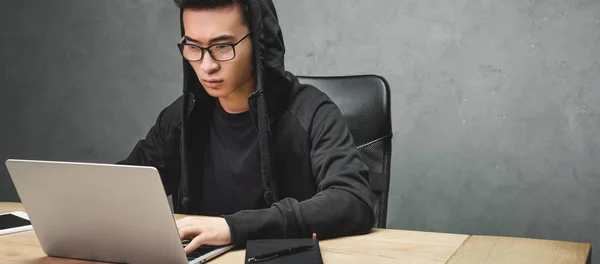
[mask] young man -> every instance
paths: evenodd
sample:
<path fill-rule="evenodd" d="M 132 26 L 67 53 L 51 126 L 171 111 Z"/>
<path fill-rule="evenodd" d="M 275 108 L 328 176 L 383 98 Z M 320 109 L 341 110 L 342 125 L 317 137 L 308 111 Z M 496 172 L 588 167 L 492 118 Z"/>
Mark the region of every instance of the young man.
<path fill-rule="evenodd" d="M 299 84 L 297 78 L 284 70 L 284 45 L 275 9 L 272 0 L 176 0 L 181 12 L 183 37 L 178 45 L 184 58 L 184 95 L 162 111 L 145 139 L 138 142 L 131 154 L 121 164 L 154 166 L 159 170 L 167 193 L 172 195 L 175 213 L 198 215 L 177 221 L 181 238 L 193 240 L 185 250 L 189 253 L 201 245 L 244 244 L 248 239 L 308 237 L 314 232 L 321 238 L 368 233 L 374 220 L 367 168 L 359 156 L 351 135 L 336 105 L 323 93 L 313 87 Z"/>

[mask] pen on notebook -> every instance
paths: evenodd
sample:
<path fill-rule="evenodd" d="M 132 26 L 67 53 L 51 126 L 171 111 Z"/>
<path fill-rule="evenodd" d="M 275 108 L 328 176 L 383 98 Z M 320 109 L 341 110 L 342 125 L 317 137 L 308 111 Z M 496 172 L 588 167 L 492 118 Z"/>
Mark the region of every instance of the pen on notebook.
<path fill-rule="evenodd" d="M 263 254 L 248 259 L 249 264 L 250 263 L 254 263 L 274 259 L 283 256 L 294 254 L 307 251 L 312 249 L 314 247 L 312 245 L 308 246 L 303 246 L 291 248 L 286 249 L 274 252 Z"/>
<path fill-rule="evenodd" d="M 290 248 L 270 253 L 268 253 L 256 256 L 248 259 L 249 264 L 250 263 L 254 263 L 258 262 L 265 261 L 277 258 L 281 256 L 289 255 L 304 252 L 312 249 L 315 246 L 299 246 L 301 247 Z M 313 244 L 318 243 L 316 239 L 316 233 L 312 233 Z"/>

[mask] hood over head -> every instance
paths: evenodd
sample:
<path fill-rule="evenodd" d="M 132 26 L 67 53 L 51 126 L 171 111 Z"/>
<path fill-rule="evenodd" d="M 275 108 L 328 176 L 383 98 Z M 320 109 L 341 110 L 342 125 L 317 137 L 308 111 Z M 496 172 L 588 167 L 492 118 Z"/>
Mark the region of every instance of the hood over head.
<path fill-rule="evenodd" d="M 284 59 L 285 49 L 282 32 L 278 22 L 278 18 L 275 7 L 272 0 L 245 0 L 245 4 L 249 15 L 249 24 L 254 54 L 254 67 L 256 74 L 256 94 L 266 93 L 270 115 L 276 116 L 281 110 L 280 106 L 284 105 L 289 91 L 289 87 L 292 83 L 290 74 L 285 72 Z M 184 92 L 193 94 L 198 99 L 204 97 L 210 97 L 205 91 L 198 79 L 196 74 L 190 64 L 184 59 Z M 180 13 L 181 36 L 185 35 L 182 20 L 183 8 Z M 209 0 L 197 0 L 200 1 L 211 1 Z"/>
<path fill-rule="evenodd" d="M 284 62 L 285 46 L 275 7 L 272 0 L 245 0 L 245 7 L 248 12 L 248 19 L 253 47 L 254 61 L 254 68 L 256 75 L 256 91 L 249 96 L 249 107 L 258 131 L 258 136 L 261 159 L 261 170 L 262 174 L 265 200 L 269 205 L 279 200 L 277 193 L 274 173 L 273 158 L 273 153 L 271 145 L 271 131 L 270 127 L 271 121 L 275 119 L 286 110 L 289 94 L 293 85 L 293 75 L 285 71 Z M 216 99 L 206 93 L 189 62 L 183 59 L 184 73 L 183 90 L 186 97 L 184 101 L 184 111 L 193 108 L 195 100 L 196 105 L 204 107 L 201 111 L 213 111 Z M 182 8 L 180 15 L 181 35 L 185 35 L 182 21 L 183 12 Z M 184 177 L 181 181 L 193 181 Z M 211 1 L 209 0 L 197 0 L 201 1 Z M 184 127 L 186 122 L 184 118 Z"/>

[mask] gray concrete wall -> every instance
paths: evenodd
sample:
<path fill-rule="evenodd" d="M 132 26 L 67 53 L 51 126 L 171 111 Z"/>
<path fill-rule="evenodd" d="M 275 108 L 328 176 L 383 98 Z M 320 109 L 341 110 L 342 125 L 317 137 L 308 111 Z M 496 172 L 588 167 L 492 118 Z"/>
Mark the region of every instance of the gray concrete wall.
<path fill-rule="evenodd" d="M 0 5 L 0 128 L 0 200 L 18 200 L 17 195 L 4 165 L 5 158 L 112 162 L 125 158 L 138 139 L 144 136 L 162 109 L 181 94 L 181 59 L 176 43 L 179 39 L 178 9 L 169 1 L 121 1 L 113 0 L 91 1 L 69 0 L 1 0 Z"/>
<path fill-rule="evenodd" d="M 392 90 L 393 154 L 388 226 L 392 228 L 461 233 L 528 237 L 600 243 L 600 0 L 564 1 L 533 0 L 529 1 L 509 0 L 505 1 L 441 0 L 430 1 L 364 0 L 290 1 L 278 0 L 277 5 L 288 51 L 286 63 L 288 70 L 301 75 L 344 75 L 370 73 L 382 75 L 389 81 Z"/>

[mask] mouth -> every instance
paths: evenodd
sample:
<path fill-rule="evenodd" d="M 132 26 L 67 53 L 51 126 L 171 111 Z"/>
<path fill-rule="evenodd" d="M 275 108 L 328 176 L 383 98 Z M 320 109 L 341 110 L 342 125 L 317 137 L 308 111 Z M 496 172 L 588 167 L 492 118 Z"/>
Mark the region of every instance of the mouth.
<path fill-rule="evenodd" d="M 204 86 L 207 86 L 211 88 L 214 88 L 221 84 L 223 81 L 224 80 L 216 79 L 203 79 L 201 80 Z"/>

